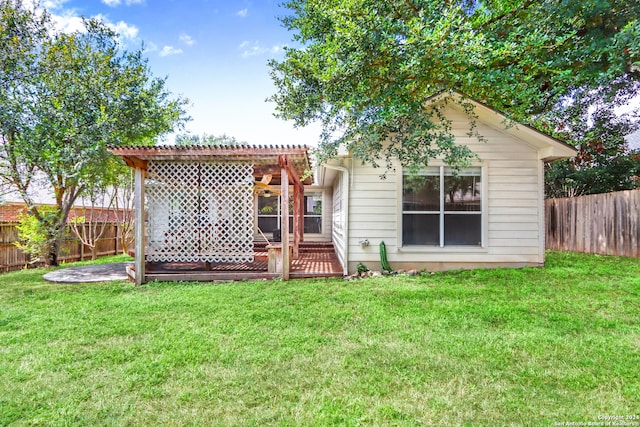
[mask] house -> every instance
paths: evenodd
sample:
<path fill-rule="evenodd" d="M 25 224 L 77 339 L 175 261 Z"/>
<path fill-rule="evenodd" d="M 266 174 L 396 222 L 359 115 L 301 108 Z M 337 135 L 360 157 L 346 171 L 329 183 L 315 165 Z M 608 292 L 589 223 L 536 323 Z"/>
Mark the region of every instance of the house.
<path fill-rule="evenodd" d="M 359 263 L 379 270 L 379 242 L 385 241 L 389 262 L 394 269 L 425 269 L 429 271 L 465 268 L 511 266 L 542 266 L 545 258 L 544 193 L 544 163 L 571 157 L 577 153 L 573 147 L 524 125 L 507 124 L 504 116 L 483 104 L 471 101 L 476 117 L 477 131 L 487 142 L 468 136 L 470 119 L 460 105 L 442 96 L 439 101 L 444 104 L 443 115 L 452 122 L 452 131 L 457 141 L 470 147 L 480 158 L 455 178 L 442 161 L 435 160 L 417 176 L 411 176 L 396 162 L 394 173 L 386 173 L 382 180 L 380 170 L 353 159 L 348 155 L 336 159 L 319 171 L 319 186 L 330 189 L 333 205 L 332 238 L 339 258 L 347 271 L 353 272 Z M 462 97 L 454 93 L 451 97 Z"/>
<path fill-rule="evenodd" d="M 468 145 L 480 158 L 456 175 L 441 161 L 435 160 L 417 174 L 408 174 L 399 163 L 382 178 L 380 170 L 354 159 L 347 153 L 315 169 L 315 179 L 308 172 L 311 168 L 307 147 L 250 146 L 226 147 L 110 147 L 111 151 L 136 169 L 138 200 L 147 199 L 148 218 L 143 218 L 144 207 L 139 202 L 138 217 L 137 239 L 147 243 L 137 248 L 136 281 L 141 283 L 150 278 L 165 280 L 176 279 L 213 280 L 217 278 L 296 277 L 292 263 L 304 256 L 300 248 L 311 242 L 331 243 L 343 275 L 353 273 L 360 262 L 372 269 L 380 269 L 379 243 L 385 242 L 390 264 L 395 269 L 435 270 L 503 266 L 538 266 L 544 264 L 544 163 L 576 155 L 574 148 L 527 126 L 506 124 L 505 117 L 485 105 L 473 102 L 477 131 L 486 141 L 468 136 L 469 118 L 462 107 L 442 96 L 443 113 L 452 123 L 452 131 L 459 142 Z M 269 268 L 251 274 L 240 272 L 241 267 L 257 264 L 256 243 L 271 240 L 267 245 Z M 187 265 L 194 274 L 153 273 L 153 263 L 168 263 Z M 203 271 L 195 273 L 197 262 Z M 291 200 L 284 207 L 280 200 Z"/>

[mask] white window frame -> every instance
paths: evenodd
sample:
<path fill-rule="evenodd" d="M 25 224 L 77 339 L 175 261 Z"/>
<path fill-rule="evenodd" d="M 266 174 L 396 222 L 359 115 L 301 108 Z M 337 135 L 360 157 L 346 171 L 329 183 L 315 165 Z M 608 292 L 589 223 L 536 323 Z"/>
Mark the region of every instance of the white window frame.
<path fill-rule="evenodd" d="M 402 252 L 425 252 L 436 251 L 440 252 L 445 251 L 453 252 L 460 251 L 485 251 L 487 247 L 488 212 L 487 208 L 488 202 L 488 164 L 471 164 L 470 167 L 480 169 L 481 185 L 481 196 L 480 211 L 469 212 L 469 214 L 480 215 L 481 233 L 480 245 L 444 245 L 444 220 L 446 214 L 466 214 L 465 212 L 449 211 L 444 211 L 444 181 L 446 165 L 442 163 L 430 165 L 430 168 L 439 167 L 439 175 L 435 175 L 424 170 L 417 173 L 417 175 L 424 175 L 439 176 L 440 200 L 439 199 L 440 211 L 410 212 L 417 214 L 439 214 L 439 245 L 405 245 L 403 237 L 403 232 L 404 228 L 403 217 L 405 213 L 403 206 L 404 177 L 408 174 L 401 170 L 398 186 L 398 241 L 402 243 L 399 249 Z"/>
<path fill-rule="evenodd" d="M 271 196 L 278 200 L 276 210 L 273 214 L 263 215 L 259 215 L 259 202 L 258 202 L 260 195 L 255 194 L 254 199 L 255 212 L 254 219 L 254 234 L 258 234 L 259 217 L 268 218 L 275 218 L 276 220 L 277 228 L 282 229 L 282 219 L 284 215 L 282 208 L 282 199 L 280 195 L 276 196 L 275 195 Z M 305 187 L 304 192 L 305 197 L 313 193 L 317 193 L 321 194 L 322 212 L 320 215 L 315 214 L 311 215 L 303 215 L 305 219 L 308 218 L 315 218 L 319 217 L 321 228 L 320 233 L 304 233 L 305 235 L 312 236 L 320 236 L 324 234 L 326 224 L 325 226 L 326 195 L 323 187 Z M 290 192 L 291 198 L 293 193 L 293 187 L 290 185 Z M 268 234 L 271 232 L 260 230 Z M 292 214 L 287 217 L 291 218 Z"/>

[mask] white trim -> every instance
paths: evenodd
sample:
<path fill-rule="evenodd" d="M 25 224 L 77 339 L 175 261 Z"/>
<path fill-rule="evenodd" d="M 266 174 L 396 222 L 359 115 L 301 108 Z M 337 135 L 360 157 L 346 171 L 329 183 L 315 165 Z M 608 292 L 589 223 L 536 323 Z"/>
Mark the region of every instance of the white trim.
<path fill-rule="evenodd" d="M 541 265 L 545 263 L 545 239 L 546 235 L 545 212 L 545 204 L 544 200 L 545 194 L 544 187 L 545 183 L 544 176 L 544 163 L 542 160 L 538 162 L 538 206 L 539 250 L 539 261 Z"/>
<path fill-rule="evenodd" d="M 415 245 L 405 245 L 403 237 L 403 220 L 405 212 L 403 208 L 404 194 L 404 170 L 400 167 L 400 179 L 398 179 L 398 207 L 397 230 L 398 252 L 418 252 L 422 253 L 429 252 L 467 252 L 471 251 L 476 252 L 485 252 L 488 246 L 487 242 L 488 226 L 488 168 L 487 164 L 481 164 L 474 162 L 468 167 L 473 168 L 479 168 L 481 181 L 480 185 L 481 189 L 480 211 L 466 212 L 444 211 L 445 199 L 444 188 L 445 170 L 448 166 L 439 160 L 435 165 L 430 165 L 429 167 L 439 167 L 439 200 L 440 210 L 437 212 L 433 211 L 411 211 L 412 214 L 439 214 L 439 246 Z M 480 223 L 481 227 L 480 234 L 480 245 L 445 245 L 445 217 L 447 214 L 474 215 L 481 215 Z M 419 171 L 418 174 L 424 174 Z"/>
<path fill-rule="evenodd" d="M 349 265 L 349 223 L 350 185 L 350 179 L 351 173 L 346 167 L 328 164 L 323 165 L 323 167 L 341 172 L 342 172 L 344 180 L 341 182 L 343 189 L 341 196 L 343 203 L 343 213 L 344 217 L 343 230 L 344 237 L 343 246 L 343 251 L 344 257 L 342 265 L 343 269 L 343 273 L 346 277 L 349 273 L 348 267 Z"/>
<path fill-rule="evenodd" d="M 401 253 L 442 253 L 444 250 L 448 253 L 488 253 L 489 249 L 484 247 L 476 246 L 447 246 L 443 248 L 436 246 L 431 246 L 412 245 L 408 246 L 404 246 L 398 247 L 398 252 Z"/>
<path fill-rule="evenodd" d="M 488 184 L 489 180 L 489 162 L 486 162 L 481 168 L 481 180 L 482 178 L 481 187 L 482 194 L 481 199 L 481 213 L 482 217 L 481 224 L 482 222 L 481 237 L 481 247 L 485 249 L 489 248 L 488 247 L 488 239 L 489 217 L 488 213 L 489 211 L 488 207 L 489 205 L 489 188 Z"/>

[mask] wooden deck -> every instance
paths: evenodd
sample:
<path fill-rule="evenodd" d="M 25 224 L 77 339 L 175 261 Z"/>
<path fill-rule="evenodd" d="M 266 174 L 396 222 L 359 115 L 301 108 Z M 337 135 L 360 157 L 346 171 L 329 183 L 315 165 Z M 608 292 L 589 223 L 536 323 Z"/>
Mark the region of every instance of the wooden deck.
<path fill-rule="evenodd" d="M 254 261 L 250 263 L 211 263 L 207 265 L 203 263 L 147 263 L 145 275 L 147 281 L 215 281 L 272 279 L 280 277 L 280 273 L 268 273 L 266 242 L 256 242 L 254 248 Z M 339 277 L 343 277 L 343 270 L 336 256 L 332 242 L 303 242 L 300 246 L 299 257 L 291 262 L 290 278 Z"/>

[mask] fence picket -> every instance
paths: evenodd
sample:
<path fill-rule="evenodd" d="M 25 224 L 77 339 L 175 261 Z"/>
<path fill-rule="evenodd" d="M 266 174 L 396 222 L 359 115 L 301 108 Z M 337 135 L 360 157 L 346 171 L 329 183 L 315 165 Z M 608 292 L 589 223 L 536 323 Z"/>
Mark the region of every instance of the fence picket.
<path fill-rule="evenodd" d="M 9 271 L 18 270 L 30 265 L 37 266 L 45 265 L 43 261 L 32 263 L 28 254 L 23 253 L 14 243 L 18 240 L 18 235 L 16 227 L 16 223 L 0 223 L 0 271 Z M 68 262 L 91 259 L 91 249 L 87 247 L 83 247 L 82 243 L 74 237 L 69 237 L 63 243 L 60 256 L 59 261 L 64 262 Z M 103 236 L 97 243 L 97 250 L 98 256 L 112 255 L 120 253 L 120 248 L 117 223 L 108 223 L 107 227 Z"/>
<path fill-rule="evenodd" d="M 545 199 L 546 241 L 547 249 L 581 252 L 632 257 L 640 258 L 640 250 L 639 246 L 640 238 L 640 189 L 603 194 L 590 195 L 571 198 Z"/>

